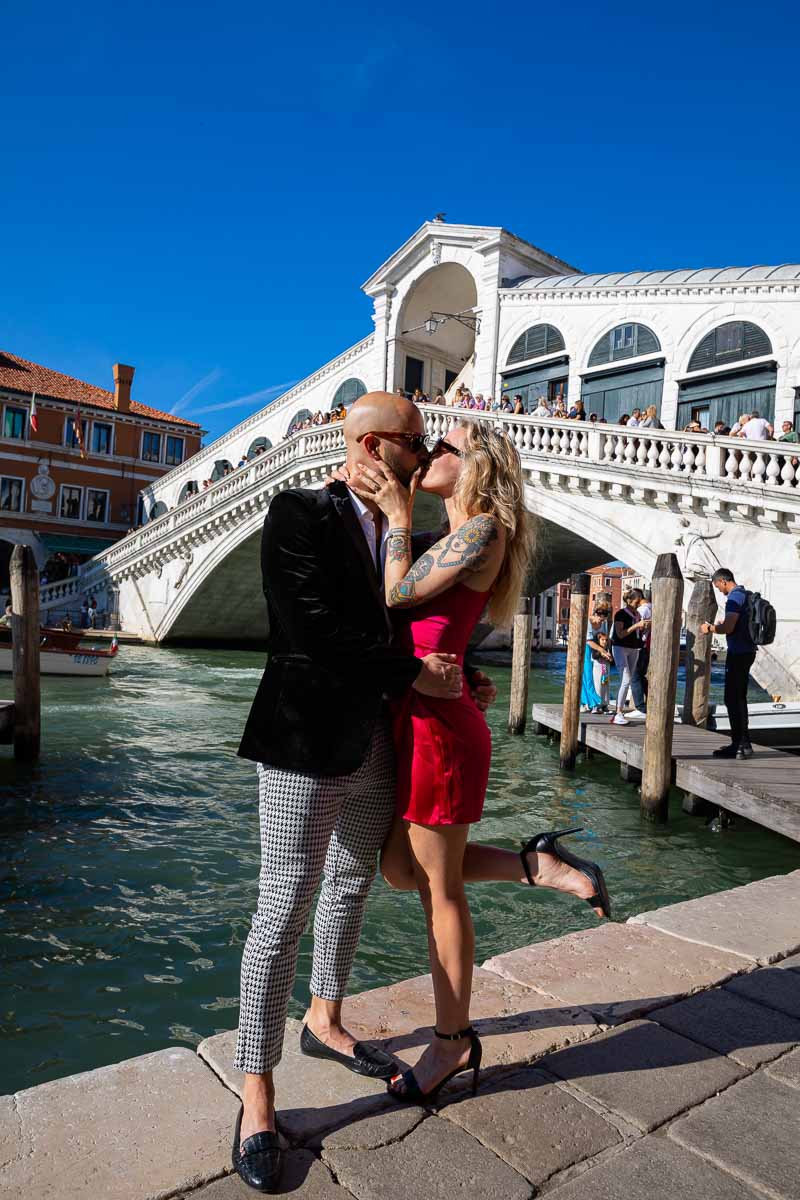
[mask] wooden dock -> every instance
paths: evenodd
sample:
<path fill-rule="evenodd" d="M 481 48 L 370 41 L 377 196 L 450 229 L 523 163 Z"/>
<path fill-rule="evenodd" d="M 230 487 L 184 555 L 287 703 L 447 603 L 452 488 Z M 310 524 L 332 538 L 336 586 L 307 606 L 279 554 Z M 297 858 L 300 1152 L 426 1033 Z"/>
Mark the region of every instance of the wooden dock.
<path fill-rule="evenodd" d="M 14 725 L 14 715 L 15 707 L 13 701 L 4 701 L 0 700 L 0 744 L 10 744 L 13 742 Z"/>
<path fill-rule="evenodd" d="M 800 843 L 800 759 L 783 751 L 753 743 L 754 757 L 748 760 L 714 759 L 711 751 L 729 742 L 727 737 L 701 728 L 675 723 L 673 740 L 673 783 L 680 789 L 792 839 Z M 642 771 L 645 722 L 640 720 L 621 726 L 612 724 L 608 715 L 580 713 L 579 739 L 582 744 L 636 770 Z M 561 734 L 562 705 L 533 704 L 532 719 L 537 725 Z"/>

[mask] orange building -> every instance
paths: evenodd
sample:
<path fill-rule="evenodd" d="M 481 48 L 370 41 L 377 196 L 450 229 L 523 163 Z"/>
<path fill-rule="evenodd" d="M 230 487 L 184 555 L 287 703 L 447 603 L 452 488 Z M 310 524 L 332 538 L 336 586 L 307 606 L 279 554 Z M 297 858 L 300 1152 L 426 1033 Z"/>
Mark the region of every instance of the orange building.
<path fill-rule="evenodd" d="M 199 450 L 204 430 L 196 423 L 153 409 L 130 398 L 134 367 L 115 363 L 113 393 L 5 352 L 0 352 L 0 588 L 7 584 L 11 544 L 16 541 L 35 546 L 40 565 L 48 564 L 52 578 L 68 573 L 66 567 L 101 551 L 143 520 L 139 491 Z"/>

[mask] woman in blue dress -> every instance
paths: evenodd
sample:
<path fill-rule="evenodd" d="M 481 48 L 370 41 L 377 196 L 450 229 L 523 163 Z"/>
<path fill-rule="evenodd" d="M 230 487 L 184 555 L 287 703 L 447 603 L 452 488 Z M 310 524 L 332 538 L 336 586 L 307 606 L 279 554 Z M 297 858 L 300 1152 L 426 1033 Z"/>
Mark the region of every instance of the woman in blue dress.
<path fill-rule="evenodd" d="M 601 633 L 608 633 L 611 614 L 611 606 L 604 594 L 598 596 L 595 608 L 589 619 L 584 656 L 581 693 L 581 706 L 583 711 L 604 712 L 608 707 L 597 688 L 595 662 L 592 657 L 592 649 L 599 649 L 599 645 L 594 639 Z"/>

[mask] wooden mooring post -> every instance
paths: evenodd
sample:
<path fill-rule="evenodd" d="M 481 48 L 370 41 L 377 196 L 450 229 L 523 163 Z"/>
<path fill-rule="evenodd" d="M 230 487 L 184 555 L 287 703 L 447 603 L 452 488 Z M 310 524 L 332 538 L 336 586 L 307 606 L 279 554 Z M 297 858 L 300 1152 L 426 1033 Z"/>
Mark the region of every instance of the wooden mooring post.
<path fill-rule="evenodd" d="M 570 613 L 560 752 L 560 767 L 571 771 L 574 767 L 578 749 L 580 724 L 580 701 L 590 594 L 590 575 L 585 572 L 571 576 L 570 599 Z"/>
<path fill-rule="evenodd" d="M 526 727 L 529 689 L 530 660 L 533 628 L 533 605 L 531 597 L 523 595 L 520 599 L 513 625 L 513 640 L 511 690 L 508 725 L 509 733 L 516 735 L 524 733 Z"/>
<path fill-rule="evenodd" d="M 11 598 L 13 612 L 11 623 L 13 648 L 12 653 L 15 707 L 14 728 L 14 756 L 21 761 L 36 761 L 40 752 L 40 649 L 39 574 L 31 547 L 17 544 L 13 550 L 10 563 Z"/>
<path fill-rule="evenodd" d="M 680 637 L 683 591 L 683 580 L 676 556 L 672 553 L 658 555 L 652 581 L 652 617 L 647 714 L 644 744 L 641 795 L 641 811 L 643 816 L 652 821 L 665 822 L 668 816 L 668 795 L 671 782 L 674 717 L 680 649 Z"/>
<path fill-rule="evenodd" d="M 701 579 L 695 581 L 687 609 L 686 616 L 685 687 L 681 720 L 683 724 L 703 727 L 707 724 L 710 680 L 712 641 L 713 635 L 700 632 L 701 624 L 715 621 L 718 606 L 713 587 L 709 579 Z"/>

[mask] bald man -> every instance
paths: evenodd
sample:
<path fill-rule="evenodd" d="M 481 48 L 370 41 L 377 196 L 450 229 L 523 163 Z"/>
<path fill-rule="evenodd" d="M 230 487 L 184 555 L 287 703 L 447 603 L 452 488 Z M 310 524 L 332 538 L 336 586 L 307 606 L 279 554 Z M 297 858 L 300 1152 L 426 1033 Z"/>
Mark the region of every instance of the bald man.
<path fill-rule="evenodd" d="M 262 861 L 257 909 L 242 957 L 240 1022 L 235 1066 L 245 1074 L 242 1108 L 234 1135 L 233 1164 L 244 1181 L 258 1190 L 270 1190 L 280 1177 L 281 1153 L 276 1134 L 273 1070 L 280 1060 L 288 1003 L 296 973 L 298 947 L 317 888 L 322 884 L 315 916 L 311 998 L 301 1039 L 303 1054 L 331 1058 L 358 1074 L 387 1079 L 398 1070 L 395 1061 L 379 1048 L 356 1040 L 342 1027 L 342 1002 L 360 935 L 365 901 L 375 875 L 378 853 L 392 822 L 395 799 L 394 759 L 385 702 L 413 687 L 431 697 L 458 697 L 462 687 L 461 671 L 452 655 L 430 655 L 420 660 L 394 646 L 382 589 L 386 524 L 377 506 L 364 504 L 340 481 L 320 490 L 290 489 L 272 499 L 262 536 L 262 573 L 269 620 L 269 659 L 247 723 L 238 754 L 257 763 Z M 385 461 L 406 484 L 427 457 L 422 413 L 406 398 L 376 391 L 354 403 L 344 424 L 348 468 Z"/>

